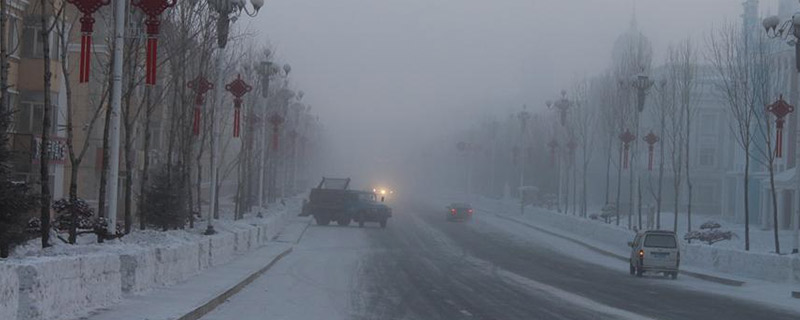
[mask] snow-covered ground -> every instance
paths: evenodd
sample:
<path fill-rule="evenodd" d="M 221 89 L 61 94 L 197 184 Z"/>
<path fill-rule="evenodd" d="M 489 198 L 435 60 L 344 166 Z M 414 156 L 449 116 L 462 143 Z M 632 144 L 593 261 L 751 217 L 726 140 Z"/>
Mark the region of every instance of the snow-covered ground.
<path fill-rule="evenodd" d="M 706 221 L 714 221 L 721 224 L 721 230 L 730 230 L 736 235 L 733 239 L 713 244 L 717 247 L 745 250 L 745 224 L 732 221 L 731 217 L 719 215 L 711 215 L 700 212 L 692 212 L 692 230 L 700 230 L 700 226 Z M 775 252 L 774 234 L 772 229 L 763 227 L 757 223 L 750 223 L 750 252 Z M 795 234 L 790 229 L 780 229 L 778 233 L 782 253 L 790 253 L 794 242 Z M 661 212 L 661 229 L 672 230 L 674 225 L 674 212 Z M 680 212 L 678 218 L 678 232 L 682 237 L 688 230 L 688 221 L 686 212 Z M 627 229 L 628 223 L 627 212 L 621 212 L 619 226 Z M 589 214 L 600 214 L 601 206 L 589 206 L 588 210 Z M 638 211 L 634 211 L 632 218 L 633 225 L 638 225 Z M 648 217 L 643 208 L 642 221 L 643 226 L 647 226 Z M 518 204 L 515 199 L 508 199 L 503 201 L 515 206 L 519 209 Z M 570 205 L 569 215 L 573 215 L 575 209 Z M 613 220 L 610 224 L 617 225 Z M 487 201 L 487 199 L 482 199 L 478 201 Z M 489 199 L 490 202 L 497 201 Z"/>
<path fill-rule="evenodd" d="M 746 285 L 732 292 L 748 294 L 757 294 L 761 297 L 767 297 L 766 301 L 782 301 L 789 304 L 796 304 L 798 300 L 790 298 L 790 292 L 799 290 L 800 278 L 800 257 L 796 255 L 776 255 L 768 249 L 772 234 L 768 231 L 755 230 L 752 240 L 761 251 L 755 250 L 748 252 L 736 247 L 742 242 L 726 242 L 709 245 L 697 243 L 689 244 L 683 241 L 683 264 L 684 270 L 746 282 Z M 628 256 L 630 250 L 625 244 L 633 238 L 634 232 L 627 229 L 627 216 L 618 227 L 614 224 L 606 224 L 598 220 L 590 220 L 541 208 L 527 207 L 524 215 L 520 215 L 519 204 L 512 200 L 473 199 L 473 205 L 485 214 L 496 215 L 546 229 L 579 241 L 620 257 Z M 699 224 L 715 217 L 697 215 L 694 220 Z M 662 215 L 663 220 L 672 219 L 672 214 Z M 624 263 L 614 262 L 621 268 L 628 269 Z M 455 201 L 459 196 L 450 196 L 445 198 Z M 685 228 L 685 217 L 681 217 L 682 223 L 680 227 Z"/>

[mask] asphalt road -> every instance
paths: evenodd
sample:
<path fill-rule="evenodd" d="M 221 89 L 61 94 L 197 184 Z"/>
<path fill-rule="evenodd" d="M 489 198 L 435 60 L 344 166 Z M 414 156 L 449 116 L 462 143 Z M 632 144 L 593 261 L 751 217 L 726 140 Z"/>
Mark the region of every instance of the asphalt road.
<path fill-rule="evenodd" d="M 628 275 L 626 265 L 615 269 L 593 264 L 562 253 L 551 245 L 531 243 L 512 236 L 477 219 L 464 223 L 446 222 L 442 209 L 417 204 L 405 206 L 396 204 L 388 229 L 379 229 L 375 224 L 364 228 L 330 226 L 326 227 L 312 226 L 306 229 L 293 254 L 210 315 L 206 319 L 522 319 L 800 319 L 799 314 L 722 295 L 688 289 L 664 278 L 638 278 Z"/>

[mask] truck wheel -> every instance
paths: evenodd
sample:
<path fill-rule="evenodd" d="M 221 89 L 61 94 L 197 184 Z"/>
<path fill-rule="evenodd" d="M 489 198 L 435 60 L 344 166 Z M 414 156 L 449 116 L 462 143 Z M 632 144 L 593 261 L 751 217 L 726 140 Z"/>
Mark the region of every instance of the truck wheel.
<path fill-rule="evenodd" d="M 387 219 L 383 218 L 385 219 L 380 220 L 380 227 L 382 228 L 386 228 L 387 224 Z"/>
<path fill-rule="evenodd" d="M 318 225 L 325 226 L 329 225 L 330 221 L 329 218 L 325 217 L 326 218 L 320 217 L 316 218 L 315 217 L 316 222 Z"/>
<path fill-rule="evenodd" d="M 341 219 L 337 220 L 337 224 L 341 226 L 349 226 L 351 222 L 351 219 L 348 217 L 344 217 L 346 218 L 339 218 Z"/>

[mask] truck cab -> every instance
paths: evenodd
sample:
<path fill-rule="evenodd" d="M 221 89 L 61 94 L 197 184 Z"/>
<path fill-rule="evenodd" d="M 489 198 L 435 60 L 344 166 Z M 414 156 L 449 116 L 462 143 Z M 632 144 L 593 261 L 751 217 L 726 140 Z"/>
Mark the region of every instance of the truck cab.
<path fill-rule="evenodd" d="M 391 208 L 377 201 L 378 197 L 374 192 L 349 190 L 350 179 L 341 179 L 323 178 L 319 185 L 311 190 L 309 200 L 304 209 L 304 215 L 312 215 L 318 225 L 328 225 L 333 221 L 340 225 L 346 226 L 353 222 L 358 222 L 360 228 L 367 222 L 378 222 L 382 228 L 386 227 L 388 220 L 391 215 Z"/>

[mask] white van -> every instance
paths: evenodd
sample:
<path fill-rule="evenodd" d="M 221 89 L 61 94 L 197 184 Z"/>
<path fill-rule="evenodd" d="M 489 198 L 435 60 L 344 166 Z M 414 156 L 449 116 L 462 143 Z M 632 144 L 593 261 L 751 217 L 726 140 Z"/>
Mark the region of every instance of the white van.
<path fill-rule="evenodd" d="M 633 241 L 627 244 L 632 248 L 630 259 L 630 274 L 641 277 L 644 272 L 661 272 L 666 276 L 670 276 L 673 280 L 676 279 L 679 271 L 680 257 L 680 250 L 676 235 L 673 231 L 645 231 L 636 235 Z"/>

